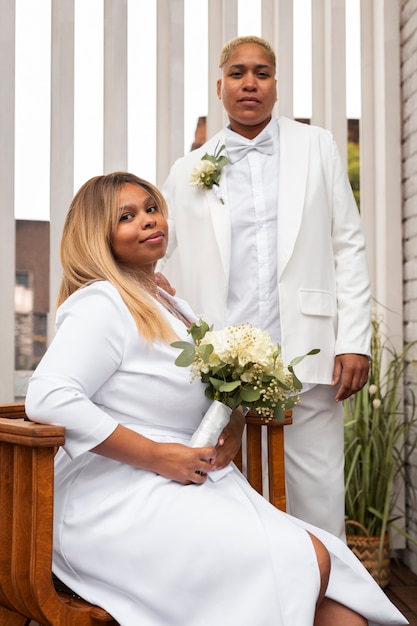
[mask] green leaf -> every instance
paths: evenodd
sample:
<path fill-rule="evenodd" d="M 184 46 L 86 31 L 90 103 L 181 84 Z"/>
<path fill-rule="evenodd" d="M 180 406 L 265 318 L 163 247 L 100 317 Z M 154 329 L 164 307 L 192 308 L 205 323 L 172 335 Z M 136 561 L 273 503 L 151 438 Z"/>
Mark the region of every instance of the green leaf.
<path fill-rule="evenodd" d="M 302 384 L 301 382 L 296 375 L 291 364 L 290 366 L 289 364 L 288 369 L 292 375 L 293 383 L 294 387 L 299 390 L 303 389 L 302 388 Z"/>
<path fill-rule="evenodd" d="M 285 419 L 285 413 L 281 405 L 279 404 L 277 404 L 274 408 L 274 418 L 278 421 L 282 423 Z"/>
<path fill-rule="evenodd" d="M 202 158 L 201 160 L 207 160 L 215 165 L 216 165 L 216 157 L 212 155 L 210 155 L 206 153 Z"/>
<path fill-rule="evenodd" d="M 293 359 L 291 361 L 289 365 L 289 366 L 293 367 L 302 361 L 306 357 L 312 355 L 318 354 L 320 351 L 320 349 L 313 349 L 304 355 L 296 357 Z"/>
<path fill-rule="evenodd" d="M 223 168 L 229 161 L 229 159 L 225 156 L 223 156 L 219 158 L 217 162 L 217 167 L 219 168 Z"/>
<path fill-rule="evenodd" d="M 191 365 L 194 359 L 195 353 L 195 349 L 193 345 L 186 342 L 182 342 L 178 341 L 171 344 L 171 346 L 176 347 L 183 348 L 183 350 L 178 356 L 175 361 L 175 365 L 182 367 L 186 367 Z"/>
<path fill-rule="evenodd" d="M 191 347 L 194 351 L 194 347 L 189 342 L 185 341 L 176 341 L 170 344 L 173 347 L 184 349 Z"/>
<path fill-rule="evenodd" d="M 209 344 L 203 344 L 205 345 L 200 345 L 198 348 L 198 352 L 204 363 L 208 363 L 211 354 L 213 353 L 214 349 L 213 345 Z"/>
<path fill-rule="evenodd" d="M 256 401 L 259 400 L 260 396 L 260 392 L 259 390 L 255 390 L 250 388 L 242 387 L 241 392 L 241 394 L 242 402 L 246 402 L 251 403 Z"/>
<path fill-rule="evenodd" d="M 216 390 L 219 390 L 224 381 L 211 377 L 209 377 L 209 381 L 213 386 Z"/>
<path fill-rule="evenodd" d="M 297 403 L 295 400 L 295 398 L 290 396 L 291 397 L 288 397 L 285 403 L 285 410 L 290 410 L 294 408 L 297 404 Z"/>
<path fill-rule="evenodd" d="M 212 326 L 210 326 L 204 321 L 201 318 L 198 323 L 193 323 L 188 330 L 188 332 L 192 337 L 195 343 L 198 343 L 205 335 L 208 331 L 212 329 Z"/>
<path fill-rule="evenodd" d="M 236 380 L 236 381 L 227 382 L 223 382 L 219 387 L 219 391 L 223 393 L 229 393 L 240 387 L 241 385 L 242 384 L 240 380 Z"/>

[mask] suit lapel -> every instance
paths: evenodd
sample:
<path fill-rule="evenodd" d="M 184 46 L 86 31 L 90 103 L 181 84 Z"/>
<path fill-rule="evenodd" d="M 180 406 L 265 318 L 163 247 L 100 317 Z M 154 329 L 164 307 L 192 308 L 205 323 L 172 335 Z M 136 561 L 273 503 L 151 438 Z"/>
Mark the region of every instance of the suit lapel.
<path fill-rule="evenodd" d="M 310 134 L 308 128 L 304 128 L 302 124 L 295 123 L 287 118 L 280 118 L 278 122 L 280 131 L 280 161 L 278 207 L 278 276 L 281 276 L 292 254 L 300 227 L 305 199 L 310 149 Z"/>
<path fill-rule="evenodd" d="M 220 193 L 223 203 L 212 189 L 206 195 L 211 217 L 214 232 L 226 280 L 228 280 L 230 265 L 231 227 L 231 222 L 230 209 L 228 201 L 227 189 L 225 172 L 223 171 L 220 180 Z M 207 152 L 213 154 L 216 148 L 217 144 L 223 145 L 225 140 L 224 129 L 215 135 L 207 146 Z"/>
<path fill-rule="evenodd" d="M 280 131 L 280 164 L 278 206 L 278 276 L 280 277 L 288 262 L 291 257 L 300 227 L 305 197 L 308 172 L 310 135 L 309 129 L 286 118 L 278 119 Z M 226 279 L 228 280 L 230 266 L 231 220 L 228 198 L 225 171 L 220 179 L 220 190 L 224 205 L 211 189 L 205 196 L 209 207 L 216 241 Z M 206 151 L 210 154 L 214 153 L 216 146 L 224 144 L 224 129 L 207 142 Z"/>

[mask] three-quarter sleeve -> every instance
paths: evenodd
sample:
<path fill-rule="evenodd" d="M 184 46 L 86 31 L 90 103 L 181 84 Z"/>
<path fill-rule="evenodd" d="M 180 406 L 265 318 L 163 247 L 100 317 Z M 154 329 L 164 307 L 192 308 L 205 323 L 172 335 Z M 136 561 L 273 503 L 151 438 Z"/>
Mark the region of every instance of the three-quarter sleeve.
<path fill-rule="evenodd" d="M 105 282 L 99 282 L 79 290 L 67 299 L 58 311 L 56 335 L 30 380 L 26 400 L 26 411 L 29 418 L 37 422 L 61 425 L 66 428 L 65 450 L 71 457 L 75 457 L 94 447 L 106 439 L 117 428 L 117 421 L 91 399 L 119 367 L 123 356 L 127 325 L 132 322 L 131 316 L 114 287 Z"/>

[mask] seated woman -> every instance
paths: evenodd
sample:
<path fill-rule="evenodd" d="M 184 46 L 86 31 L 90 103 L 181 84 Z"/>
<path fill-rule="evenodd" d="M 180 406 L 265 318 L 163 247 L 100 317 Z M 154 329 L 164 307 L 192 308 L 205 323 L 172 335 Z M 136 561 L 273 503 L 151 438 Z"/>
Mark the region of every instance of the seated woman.
<path fill-rule="evenodd" d="M 157 188 L 129 173 L 115 173 L 90 179 L 75 195 L 66 218 L 61 246 L 63 276 L 58 301 L 56 336 L 30 381 L 26 402 L 27 415 L 36 421 L 66 426 L 66 443 L 56 456 L 56 468 L 53 570 L 57 576 L 80 596 L 106 609 L 123 626 L 360 626 L 365 624 L 398 625 L 407 623 L 348 548 L 335 537 L 277 510 L 253 489 L 236 468 L 215 482 L 209 473 L 234 457 L 243 425 L 243 411 L 239 408 L 233 414 L 222 447 L 193 448 L 187 445 L 210 403 L 199 379 L 190 384 L 189 371 L 174 364 L 178 351 L 169 344 L 177 339 L 191 341 L 186 326 L 196 319 L 187 304 L 156 287 L 155 266 L 167 247 L 166 203 Z"/>

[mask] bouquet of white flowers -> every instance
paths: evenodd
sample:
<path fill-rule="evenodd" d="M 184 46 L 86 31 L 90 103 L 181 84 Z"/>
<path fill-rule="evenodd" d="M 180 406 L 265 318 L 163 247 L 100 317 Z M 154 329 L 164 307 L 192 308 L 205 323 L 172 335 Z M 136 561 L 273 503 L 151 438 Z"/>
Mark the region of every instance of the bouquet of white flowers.
<path fill-rule="evenodd" d="M 273 343 L 269 334 L 248 323 L 231 326 L 215 332 L 201 319 L 198 324 L 194 323 L 188 330 L 194 341 L 194 345 L 188 342 L 178 341 L 171 344 L 183 350 L 174 363 L 179 366 L 191 366 L 192 379 L 198 378 L 207 385 L 205 392 L 206 396 L 213 400 L 213 404 L 204 418 L 192 441 L 192 445 L 203 445 L 207 439 L 199 437 L 200 431 L 206 431 L 208 423 L 218 421 L 210 416 L 212 412 L 222 415 L 217 429 L 214 425 L 209 440 L 211 445 L 216 445 L 218 436 L 228 421 L 231 411 L 241 405 L 255 411 L 262 417 L 284 421 L 285 411 L 294 407 L 299 401 L 299 395 L 302 385 L 294 373 L 294 366 L 302 360 L 306 355 L 293 359 L 287 367 L 283 364 L 280 346 Z M 319 349 L 313 349 L 307 355 L 319 353 Z"/>

